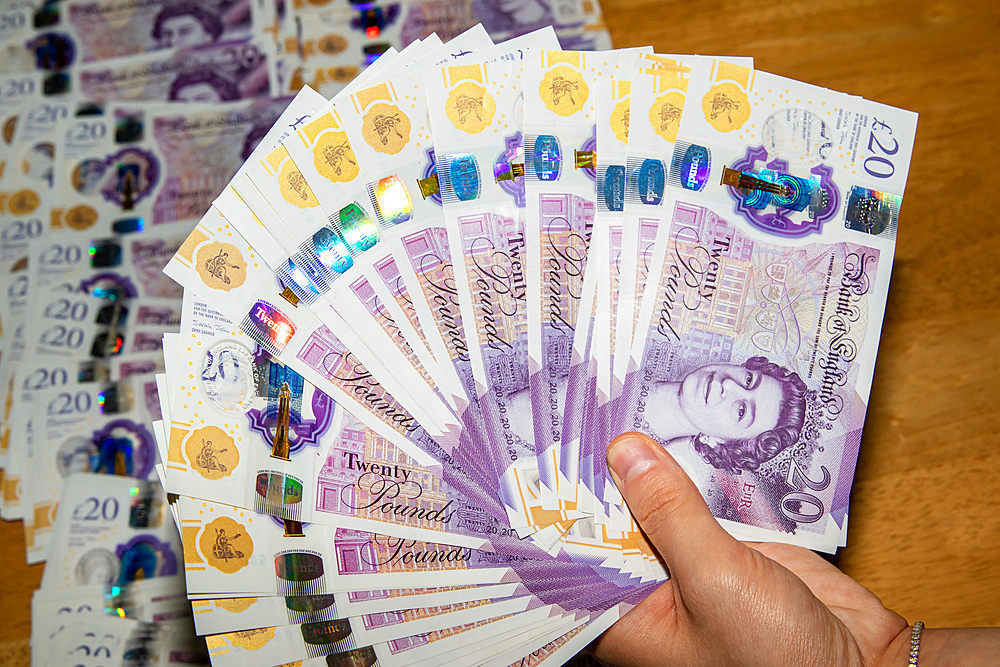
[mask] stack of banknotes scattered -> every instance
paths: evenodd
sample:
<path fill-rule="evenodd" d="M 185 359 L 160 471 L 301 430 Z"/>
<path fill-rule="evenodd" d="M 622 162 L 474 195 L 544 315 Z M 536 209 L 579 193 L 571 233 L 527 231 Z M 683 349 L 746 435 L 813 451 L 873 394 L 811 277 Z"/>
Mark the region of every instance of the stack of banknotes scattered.
<path fill-rule="evenodd" d="M 850 493 L 873 372 L 916 121 L 913 113 L 755 70 L 751 59 L 655 54 L 648 49 L 590 52 L 562 50 L 550 29 L 442 61 L 452 46 L 383 57 L 330 101 L 306 88 L 290 103 L 163 270 L 185 289 L 179 333 L 165 336 L 157 465 L 180 529 L 187 591 L 213 664 L 444 665 L 561 665 L 668 577 L 607 473 L 607 442 L 624 431 L 643 431 L 676 456 L 724 527 L 740 539 L 781 541 L 831 553 L 846 542 Z"/>
<path fill-rule="evenodd" d="M 170 100 L 229 101 L 253 94 L 287 95 L 308 84 L 330 97 L 384 52 L 427 38 L 449 40 L 480 23 L 495 40 L 505 40 L 551 24 L 566 49 L 599 50 L 612 48 L 597 0 L 376 0 L 361 3 L 354 0 L 37 0 L 7 0 L 0 5 L 0 71 L 10 73 L 41 69 L 48 73 L 44 83 L 50 91 L 73 88 L 91 97 L 121 96 L 130 99 L 148 99 L 152 88 L 163 88 Z"/>

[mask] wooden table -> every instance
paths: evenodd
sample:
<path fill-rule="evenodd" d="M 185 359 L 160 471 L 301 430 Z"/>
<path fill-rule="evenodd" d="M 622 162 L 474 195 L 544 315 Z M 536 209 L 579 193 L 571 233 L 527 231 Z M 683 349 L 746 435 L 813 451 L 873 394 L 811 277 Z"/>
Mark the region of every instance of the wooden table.
<path fill-rule="evenodd" d="M 652 44 L 657 52 L 753 55 L 757 68 L 920 112 L 918 132 L 898 233 L 896 257 L 863 443 L 852 496 L 849 544 L 835 559 L 838 565 L 911 621 L 923 620 L 930 626 L 1000 625 L 1000 376 L 1000 221 L 993 207 L 1000 204 L 1000 3 L 948 0 L 711 1 L 645 0 L 602 0 L 616 47 Z M 21 523 L 0 524 L 5 623 L 0 624 L 0 643 L 13 650 L 29 635 L 29 600 L 41 577 L 41 566 L 25 567 Z"/>

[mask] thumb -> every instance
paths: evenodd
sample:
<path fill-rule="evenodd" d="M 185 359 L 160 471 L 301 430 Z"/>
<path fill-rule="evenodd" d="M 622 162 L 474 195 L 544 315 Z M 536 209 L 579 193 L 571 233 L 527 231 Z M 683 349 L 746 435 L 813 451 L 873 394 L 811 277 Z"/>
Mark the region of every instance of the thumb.
<path fill-rule="evenodd" d="M 663 447 L 642 433 L 630 432 L 618 436 L 609 445 L 607 459 L 613 478 L 634 517 L 659 552 L 673 576 L 684 576 L 734 553 L 741 546 L 720 525 L 712 514 L 697 488 L 677 462 Z"/>

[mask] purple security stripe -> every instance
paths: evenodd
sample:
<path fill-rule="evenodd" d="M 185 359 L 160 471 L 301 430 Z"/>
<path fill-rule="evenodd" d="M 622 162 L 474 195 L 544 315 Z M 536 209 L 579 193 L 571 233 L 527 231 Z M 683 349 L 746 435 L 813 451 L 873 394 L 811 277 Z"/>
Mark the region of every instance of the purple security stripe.
<path fill-rule="evenodd" d="M 469 349 L 463 335 L 461 314 L 457 300 L 458 295 L 451 266 L 452 261 L 447 238 L 447 230 L 443 227 L 435 227 L 402 237 L 402 244 L 411 262 L 413 270 L 422 283 L 426 284 L 425 290 L 441 335 L 452 359 L 468 360 Z"/>
<path fill-rule="evenodd" d="M 603 498 L 605 484 L 610 482 L 605 461 L 606 447 L 614 437 L 629 430 L 621 420 L 622 412 L 617 409 L 621 402 L 621 388 L 615 389 L 615 378 L 612 373 L 612 401 L 602 407 L 597 418 L 600 428 L 600 434 L 586 445 L 592 454 L 590 458 L 592 465 L 591 487 L 599 497 Z M 648 278 L 649 266 L 660 221 L 659 218 L 638 218 L 637 262 L 634 279 L 633 300 L 633 322 L 638 314 L 643 294 Z M 614 356 L 620 354 L 628 358 L 632 340 L 616 340 L 615 345 L 616 353 L 611 357 L 612 367 L 614 367 Z M 616 241 L 622 243 L 622 236 L 619 232 Z M 616 321 L 612 320 L 611 326 L 616 328 Z M 627 315 L 623 313 L 619 317 Z"/>
<path fill-rule="evenodd" d="M 510 567 L 508 563 L 497 560 L 493 552 L 485 551 L 442 543 L 425 542 L 379 534 L 340 528 L 336 532 L 333 545 L 337 571 L 341 575 L 372 575 L 374 584 L 378 582 L 375 578 L 387 572 L 410 572 L 417 578 L 421 572 L 434 573 L 443 570 L 461 571 Z M 414 580 L 414 586 L 421 587 L 418 581 Z"/>
<path fill-rule="evenodd" d="M 356 399 L 360 405 L 383 421 L 404 437 L 423 428 L 402 404 L 398 402 L 364 366 L 344 343 L 326 326 L 321 326 L 309 333 L 307 340 L 295 357 L 333 383 L 350 396 L 359 396 L 363 401 Z"/>
<path fill-rule="evenodd" d="M 532 409 L 532 413 L 536 459 L 540 460 L 551 447 L 558 447 L 557 435 L 560 439 L 563 426 L 562 415 L 558 415 L 558 420 L 551 418 L 546 421 L 544 411 Z M 541 372 L 537 371 L 532 373 L 529 379 L 530 400 L 532 406 L 542 405 L 549 400 L 553 388 Z M 550 489 L 555 488 L 555 480 L 550 477 L 551 470 L 548 466 L 540 464 L 539 469 L 540 483 Z M 551 437 L 545 438 L 539 437 L 539 433 L 546 434 L 546 430 L 551 433 Z M 554 391 L 559 391 L 560 387 L 556 387 Z"/>
<path fill-rule="evenodd" d="M 464 452 L 482 452 L 481 444 L 488 442 L 484 417 L 477 402 L 475 384 L 452 267 L 446 229 L 442 227 L 432 227 L 425 230 L 402 237 L 402 244 L 424 292 L 440 335 L 448 351 L 451 362 L 465 393 L 460 399 L 458 415 L 463 426 L 459 447 Z M 478 461 L 484 474 L 490 479 L 499 480 L 496 463 L 491 456 L 483 459 L 473 454 L 473 459 Z"/>
<path fill-rule="evenodd" d="M 829 512 L 838 525 L 843 529 L 845 517 L 848 511 L 850 491 L 854 476 L 863 430 L 859 428 L 847 433 L 843 457 L 837 480 L 837 484 Z"/>
<path fill-rule="evenodd" d="M 327 327 L 321 327 L 310 333 L 310 339 L 294 360 L 288 360 L 289 363 L 304 363 L 331 380 L 335 378 L 335 372 L 342 364 L 343 358 L 349 355 L 349 351 Z M 356 405 L 353 409 L 366 408 L 395 430 L 405 437 L 439 461 L 457 463 L 461 465 L 463 461 L 458 461 L 423 429 L 416 421 L 411 419 L 409 426 L 401 429 L 398 424 L 391 421 L 377 411 L 369 408 L 362 403 Z M 392 397 L 384 392 L 384 402 L 388 408 L 397 405 Z M 392 409 L 402 416 L 407 415 L 401 405 L 399 410 Z M 377 384 L 369 387 L 366 391 L 380 388 Z M 347 391 L 348 395 L 352 395 L 350 388 L 340 387 Z"/>
<path fill-rule="evenodd" d="M 597 375 L 596 360 L 592 359 L 588 368 L 589 372 L 586 383 L 586 396 L 580 447 L 580 452 L 585 452 L 591 464 L 592 468 L 585 482 L 594 494 L 598 501 L 603 503 L 604 493 L 604 482 L 606 475 L 606 450 L 607 444 L 604 440 L 607 430 L 601 420 L 607 416 L 609 404 L 604 406 L 602 410 L 598 410 L 597 399 Z"/>
<path fill-rule="evenodd" d="M 422 341 L 426 344 L 426 337 L 405 283 L 401 276 L 393 256 L 389 255 L 385 258 L 375 262 L 374 266 L 402 310 Z"/>
<path fill-rule="evenodd" d="M 449 453 L 418 424 L 405 433 L 405 437 L 439 461 L 446 465 L 455 464 L 462 466 L 454 472 L 461 477 L 463 469 L 474 475 L 476 468 L 460 455 L 456 455 L 456 449 Z M 324 334 L 314 342 L 325 352 L 318 352 L 319 348 L 304 347 L 299 355 L 299 359 L 318 370 L 324 366 L 323 360 L 332 353 L 346 354 L 348 349 L 328 330 L 322 328 L 313 335 Z M 463 438 L 469 438 L 474 436 L 477 425 L 467 419 L 464 423 Z M 467 411 L 467 417 L 474 417 L 476 411 Z M 323 373 L 329 375 L 328 369 L 322 368 Z M 488 482 L 483 488 L 489 488 Z"/>
<path fill-rule="evenodd" d="M 509 537 L 498 537 L 493 541 L 500 553 L 445 548 L 444 553 L 462 555 L 472 567 L 512 566 L 525 587 L 545 602 L 558 604 L 568 609 L 584 609 L 588 611 L 605 608 L 622 600 L 632 600 L 636 602 L 655 588 L 655 584 L 638 586 L 638 579 L 612 569 L 568 563 L 558 558 L 552 558 L 529 542 Z M 338 530 L 338 566 L 342 572 L 375 572 L 379 564 L 379 557 L 371 544 L 372 535 L 366 533 Z M 385 542 L 380 557 L 402 560 L 406 550 L 434 545 L 403 540 Z M 567 589 L 567 582 L 579 584 L 578 589 Z"/>
<path fill-rule="evenodd" d="M 523 220 L 490 213 L 479 213 L 459 217 L 457 221 L 473 308 L 477 338 L 470 346 L 471 354 L 479 354 L 486 372 L 487 392 L 478 403 L 486 427 L 487 439 L 469 442 L 478 446 L 477 457 L 493 461 L 498 475 L 521 456 L 531 452 L 522 443 L 530 442 L 532 431 L 531 427 L 530 404 L 524 403 L 519 411 L 516 396 L 527 389 L 528 379 L 526 288 L 524 268 L 525 237 Z M 506 503 L 516 506 L 514 499 L 502 499 Z M 497 487 L 503 495 L 503 487 Z"/>
<path fill-rule="evenodd" d="M 524 568 L 520 568 L 519 575 L 524 586 L 546 604 L 556 604 L 568 611 L 582 610 L 588 613 L 603 610 L 625 600 L 641 599 L 657 588 L 660 582 L 641 583 L 638 577 L 630 578 L 608 568 L 603 568 L 605 576 L 590 568 L 580 570 L 574 575 L 574 566 L 549 566 L 549 574 L 537 580 Z M 567 586 L 567 580 L 571 585 Z"/>
<path fill-rule="evenodd" d="M 590 455 L 591 471 L 590 487 L 602 502 L 607 484 L 613 484 L 613 480 L 610 478 L 606 458 L 607 447 L 615 437 L 630 430 L 622 418 L 624 412 L 621 408 L 622 400 L 621 396 L 616 396 L 599 409 L 596 417 L 605 427 L 599 440 L 589 443 L 587 451 Z"/>
<path fill-rule="evenodd" d="M 350 288 L 358 299 L 387 336 L 429 386 L 433 387 L 436 396 L 447 406 L 447 401 L 441 391 L 436 385 L 403 333 L 383 304 L 381 300 L 367 279 L 363 276 L 351 283 Z"/>
<path fill-rule="evenodd" d="M 539 238 L 542 299 L 541 318 L 541 365 L 533 374 L 532 410 L 536 457 L 543 456 L 546 451 L 567 441 L 567 433 L 572 440 L 579 423 L 566 420 L 577 412 L 567 412 L 567 407 L 575 398 L 573 391 L 573 342 L 578 322 L 583 281 L 588 257 L 594 216 L 594 202 L 573 194 L 539 194 Z M 543 464 L 540 468 L 543 483 L 550 489 L 555 488 L 555 480 L 547 479 L 551 469 Z"/>
<path fill-rule="evenodd" d="M 623 225 L 619 222 L 610 226 L 608 231 L 609 235 L 608 239 L 610 259 L 609 268 L 609 278 L 610 294 L 615 295 L 620 294 L 622 277 L 621 272 L 623 233 Z M 610 302 L 611 308 L 609 322 L 611 335 L 610 364 L 612 370 L 611 381 L 611 393 L 613 397 L 620 393 L 620 386 L 617 382 L 613 372 L 615 355 L 627 353 L 631 341 L 625 340 L 618 340 L 616 333 L 618 318 L 618 312 L 621 305 L 618 298 L 611 298 Z"/>
<path fill-rule="evenodd" d="M 607 591 L 601 598 L 593 593 L 593 586 L 580 583 L 575 586 L 568 586 L 563 591 L 571 605 L 565 610 L 570 613 L 576 611 L 580 620 L 598 615 L 619 604 L 634 605 L 640 595 L 644 597 L 652 588 L 646 586 L 623 590 Z M 353 636 L 349 635 L 335 644 L 319 641 L 317 637 L 306 649 L 313 645 L 314 651 L 310 653 L 313 657 L 338 652 L 353 646 Z M 395 626 L 406 622 L 405 615 L 392 613 L 391 617 L 381 614 L 364 617 L 365 628 L 381 628 Z M 557 603 L 536 599 L 528 601 L 525 611 Z M 309 623 L 294 624 L 304 637 L 312 630 Z M 448 610 L 442 609 L 438 611 L 442 621 L 447 621 Z M 520 597 L 530 593 L 525 588 L 522 593 L 512 597 Z M 319 630 L 323 631 L 322 624 L 317 623 Z M 336 647 L 335 651 L 325 650 Z M 405 626 L 401 626 L 400 630 L 405 630 Z"/>
<path fill-rule="evenodd" d="M 562 443 L 564 447 L 573 440 L 581 437 L 583 424 L 582 416 L 586 405 L 586 389 L 589 367 L 589 343 L 588 341 L 586 358 L 578 360 L 575 359 L 568 376 L 566 400 L 563 422 Z M 593 338 L 591 333 L 587 339 Z"/>

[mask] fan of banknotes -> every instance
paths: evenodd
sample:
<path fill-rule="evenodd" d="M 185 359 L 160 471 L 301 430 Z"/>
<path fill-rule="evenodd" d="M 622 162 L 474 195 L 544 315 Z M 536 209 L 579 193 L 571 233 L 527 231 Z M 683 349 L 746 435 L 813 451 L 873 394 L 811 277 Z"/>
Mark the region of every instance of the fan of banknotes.
<path fill-rule="evenodd" d="M 829 552 L 846 543 L 850 490 L 874 367 L 916 115 L 755 70 L 750 59 L 655 54 L 647 49 L 595 52 L 560 50 L 553 32 L 545 30 L 456 56 L 448 48 L 382 58 L 331 100 L 305 89 L 289 104 L 163 271 L 184 288 L 180 333 L 165 337 L 158 466 L 182 535 L 187 592 L 214 664 L 309 662 L 342 665 L 561 665 L 667 578 L 667 572 L 633 521 L 606 469 L 605 447 L 619 433 L 641 430 L 678 458 L 723 526 L 738 538 L 787 542 Z"/>
<path fill-rule="evenodd" d="M 3 517 L 24 519 L 28 562 L 48 561 L 33 607 L 33 643 L 38 664 L 78 664 L 73 647 L 86 646 L 88 657 L 191 665 L 201 658 L 186 621 L 164 622 L 191 614 L 213 664 L 462 665 L 563 664 L 668 578 L 608 474 L 604 451 L 616 434 L 639 430 L 659 442 L 687 470 L 720 523 L 737 538 L 787 542 L 830 553 L 846 543 L 850 490 L 864 422 L 917 115 L 756 70 L 750 58 L 656 54 L 647 49 L 583 51 L 602 43 L 599 10 L 525 5 L 497 8 L 425 2 L 351 10 L 310 2 L 264 11 L 255 3 L 211 6 L 226 39 L 188 48 L 195 10 L 165 16 L 117 2 L 50 5 L 25 13 L 32 27 L 4 35 L 9 54 L 29 53 L 41 71 L 4 78 L 4 157 L 0 267 L 7 285 L 1 383 L 6 393 Z M 324 34 L 327 17 L 351 15 L 368 41 L 338 41 Z M 363 43 L 370 60 L 326 86 Z M 247 25 L 262 26 L 271 46 L 257 53 Z M 121 40 L 90 40 L 98 25 L 121 31 Z M 287 35 L 285 79 L 272 46 Z M 48 11 L 64 32 L 45 31 Z M 302 88 L 292 100 L 265 96 Z"/>

